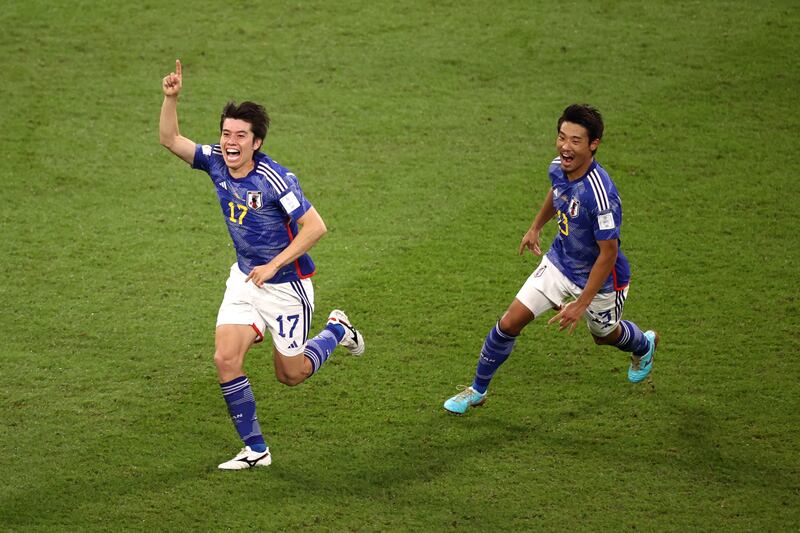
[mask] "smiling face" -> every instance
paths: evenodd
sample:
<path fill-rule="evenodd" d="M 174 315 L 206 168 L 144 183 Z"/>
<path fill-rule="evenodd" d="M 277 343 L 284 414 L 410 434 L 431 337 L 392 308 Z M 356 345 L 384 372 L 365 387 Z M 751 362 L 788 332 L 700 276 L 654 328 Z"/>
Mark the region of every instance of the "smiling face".
<path fill-rule="evenodd" d="M 232 176 L 238 178 L 246 176 L 254 167 L 253 154 L 261 147 L 262 139 L 255 138 L 252 129 L 252 125 L 248 122 L 240 119 L 226 118 L 223 123 L 221 133 L 220 144 L 224 160 Z"/>
<path fill-rule="evenodd" d="M 586 173 L 593 160 L 593 153 L 600 144 L 600 139 L 595 139 L 590 142 L 588 130 L 584 126 L 574 123 L 565 121 L 560 125 L 556 143 L 556 147 L 561 160 L 560 166 L 570 180 L 578 179 Z"/>

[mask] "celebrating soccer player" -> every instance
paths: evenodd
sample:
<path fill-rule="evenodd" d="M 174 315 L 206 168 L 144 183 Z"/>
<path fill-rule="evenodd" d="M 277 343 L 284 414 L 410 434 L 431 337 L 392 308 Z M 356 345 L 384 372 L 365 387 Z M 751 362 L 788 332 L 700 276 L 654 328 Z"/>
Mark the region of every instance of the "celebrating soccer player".
<path fill-rule="evenodd" d="M 269 465 L 272 459 L 259 425 L 251 386 L 243 370 L 245 355 L 254 344 L 261 342 L 268 330 L 272 340 L 275 372 L 279 381 L 290 386 L 299 384 L 317 372 L 339 343 L 354 355 L 364 354 L 364 339 L 341 310 L 332 310 L 325 328 L 315 337 L 308 339 L 314 305 L 314 293 L 310 278 L 315 274 L 315 266 L 307 252 L 327 231 L 323 220 L 302 192 L 296 176 L 260 151 L 267 134 L 270 120 L 264 108 L 252 102 L 228 103 L 221 112 L 219 144 L 207 145 L 196 144 L 178 132 L 177 99 L 182 87 L 182 66 L 178 59 L 174 72 L 162 78 L 164 98 L 160 116 L 160 142 L 177 157 L 209 175 L 218 195 L 221 211 L 236 250 L 237 260 L 231 268 L 216 324 L 214 359 L 222 392 L 232 420 L 245 446 L 233 459 L 218 465 L 222 470 L 236 470 Z"/>
<path fill-rule="evenodd" d="M 630 277 L 629 263 L 620 248 L 622 209 L 619 194 L 605 169 L 595 160 L 594 155 L 601 141 L 604 127 L 600 113 L 591 106 L 575 104 L 566 108 L 557 123 L 556 157 L 549 167 L 549 177 L 552 185 L 541 208 L 519 246 L 520 255 L 527 249 L 541 256 L 540 234 L 546 222 L 555 218 L 558 228 L 554 241 L 538 267 L 527 280 L 497 324 L 488 333 L 481 351 L 472 385 L 446 401 L 443 407 L 450 412 L 463 415 L 471 406 L 479 406 L 485 402 L 488 386 L 497 369 L 510 355 L 517 337 L 528 323 L 553 308 L 559 311 L 548 323 L 558 323 L 560 331 L 566 329 L 571 333 L 581 318 L 585 319 L 595 342 L 601 345 L 611 345 L 632 355 L 627 379 L 635 383 L 643 381 L 652 370 L 659 336 L 655 331 L 642 332 L 635 323 L 621 319 Z"/>

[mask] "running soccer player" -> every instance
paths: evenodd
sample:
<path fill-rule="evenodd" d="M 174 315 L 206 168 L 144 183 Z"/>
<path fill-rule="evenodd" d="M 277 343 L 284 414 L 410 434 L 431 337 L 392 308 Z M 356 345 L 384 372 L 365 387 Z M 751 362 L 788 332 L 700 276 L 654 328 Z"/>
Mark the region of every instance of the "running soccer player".
<path fill-rule="evenodd" d="M 444 402 L 444 409 L 455 414 L 463 414 L 472 406 L 482 405 L 485 401 L 488 386 L 497 369 L 510 355 L 517 337 L 526 325 L 550 309 L 557 309 L 558 313 L 548 321 L 572 333 L 581 317 L 585 319 L 596 344 L 613 346 L 632 355 L 627 379 L 635 383 L 643 381 L 651 371 L 659 336 L 655 331 L 643 331 L 633 322 L 621 319 L 630 277 L 629 263 L 620 248 L 620 233 L 622 222 L 622 207 L 617 189 L 606 171 L 593 157 L 601 141 L 604 127 L 600 113 L 591 106 L 575 104 L 566 108 L 557 123 L 556 157 L 549 167 L 549 177 L 552 185 L 541 208 L 519 246 L 520 255 L 527 249 L 541 256 L 540 234 L 547 221 L 555 218 L 558 228 L 554 241 L 538 267 L 527 280 L 497 324 L 488 333 L 481 351 L 472 385 Z"/>
<path fill-rule="evenodd" d="M 260 151 L 267 134 L 270 120 L 263 107 L 252 102 L 229 103 L 224 107 L 220 121 L 220 142 L 213 145 L 196 144 L 178 132 L 177 99 L 182 87 L 182 65 L 177 59 L 175 71 L 164 77 L 162 83 L 164 97 L 160 117 L 160 142 L 177 157 L 209 175 L 215 187 L 224 219 L 236 250 L 237 261 L 232 265 L 217 319 L 214 360 L 222 393 L 232 420 L 244 444 L 242 450 L 230 460 L 218 465 L 222 470 L 238 470 L 271 464 L 271 456 L 259 425 L 253 392 L 243 369 L 246 352 L 269 332 L 272 340 L 276 379 L 289 386 L 296 386 L 317 372 L 339 343 L 354 355 L 364 354 L 364 339 L 341 310 L 332 310 L 324 329 L 315 337 L 308 339 L 314 305 L 314 292 L 310 278 L 315 274 L 315 266 L 307 252 L 327 231 L 323 220 L 302 192 L 296 176 Z"/>

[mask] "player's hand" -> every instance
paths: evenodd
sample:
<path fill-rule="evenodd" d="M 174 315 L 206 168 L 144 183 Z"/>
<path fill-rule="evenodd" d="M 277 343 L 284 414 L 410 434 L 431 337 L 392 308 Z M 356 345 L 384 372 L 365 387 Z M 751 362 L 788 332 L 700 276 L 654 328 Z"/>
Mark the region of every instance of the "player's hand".
<path fill-rule="evenodd" d="M 524 235 L 520 244 L 518 252 L 521 256 L 526 248 L 537 255 L 542 255 L 540 244 L 540 230 L 531 229 Z"/>
<path fill-rule="evenodd" d="M 278 268 L 274 267 L 271 263 L 254 267 L 246 278 L 245 282 L 252 280 L 255 285 L 262 287 L 265 282 L 273 278 L 277 274 Z"/>
<path fill-rule="evenodd" d="M 164 77 L 162 81 L 162 88 L 165 96 L 177 96 L 182 88 L 182 66 L 180 60 L 176 59 L 175 71 Z"/>
<path fill-rule="evenodd" d="M 559 327 L 559 331 L 569 328 L 567 333 L 572 334 L 578 322 L 583 316 L 587 307 L 581 304 L 576 301 L 572 301 L 563 306 L 556 315 L 549 320 L 548 325 L 558 321 Z"/>

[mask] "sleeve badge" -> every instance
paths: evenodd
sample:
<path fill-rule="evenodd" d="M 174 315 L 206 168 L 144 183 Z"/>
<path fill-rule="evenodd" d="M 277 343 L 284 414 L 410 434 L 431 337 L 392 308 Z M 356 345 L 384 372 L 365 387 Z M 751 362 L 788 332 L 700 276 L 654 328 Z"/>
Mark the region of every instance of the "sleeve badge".
<path fill-rule="evenodd" d="M 598 225 L 600 230 L 611 230 L 615 228 L 615 224 L 612 212 L 607 212 L 599 215 L 597 219 L 598 221 Z"/>

